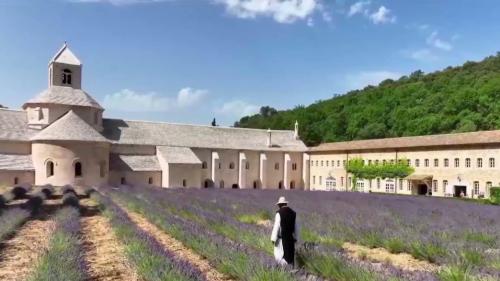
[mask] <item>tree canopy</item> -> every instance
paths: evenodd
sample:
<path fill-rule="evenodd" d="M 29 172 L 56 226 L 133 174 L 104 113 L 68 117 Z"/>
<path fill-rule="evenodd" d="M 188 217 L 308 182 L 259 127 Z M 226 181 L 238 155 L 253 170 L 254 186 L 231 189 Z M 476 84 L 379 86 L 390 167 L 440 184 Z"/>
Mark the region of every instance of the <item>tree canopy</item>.
<path fill-rule="evenodd" d="M 428 74 L 418 70 L 395 81 L 389 79 L 382 82 L 377 86 L 369 86 L 361 90 L 352 91 L 342 95 L 335 95 L 330 99 L 316 102 L 308 106 L 298 106 L 293 109 L 280 111 L 268 106 L 263 106 L 258 114 L 244 117 L 235 123 L 236 127 L 270 129 L 293 129 L 295 121 L 298 120 L 302 139 L 307 145 L 315 145 L 325 142 L 434 134 L 496 129 L 500 129 L 500 103 L 496 102 L 500 99 L 500 52 L 495 56 L 491 56 L 480 62 L 467 62 L 461 67 L 449 67 L 443 70 Z"/>

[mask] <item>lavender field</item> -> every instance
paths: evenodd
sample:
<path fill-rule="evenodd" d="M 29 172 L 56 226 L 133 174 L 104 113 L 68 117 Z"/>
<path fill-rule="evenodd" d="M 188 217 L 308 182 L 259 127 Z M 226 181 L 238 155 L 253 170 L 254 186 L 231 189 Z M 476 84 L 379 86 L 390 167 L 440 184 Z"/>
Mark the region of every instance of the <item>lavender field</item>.
<path fill-rule="evenodd" d="M 156 225 L 205 257 L 221 272 L 238 280 L 303 280 L 310 278 L 333 280 L 500 280 L 500 208 L 448 199 L 352 193 L 291 191 L 191 189 L 156 189 L 141 187 L 122 187 L 118 189 L 105 189 L 111 198 L 128 209 L 141 214 Z M 269 239 L 277 197 L 285 195 L 297 212 L 301 228 L 301 239 L 298 249 L 298 271 L 276 267 L 272 258 L 272 246 Z M 346 250 L 347 243 L 369 249 L 373 248 L 384 249 L 390 254 L 407 253 L 412 258 L 427 265 L 413 268 L 394 264 L 388 259 L 382 262 L 371 259 L 369 254 L 353 255 Z"/>

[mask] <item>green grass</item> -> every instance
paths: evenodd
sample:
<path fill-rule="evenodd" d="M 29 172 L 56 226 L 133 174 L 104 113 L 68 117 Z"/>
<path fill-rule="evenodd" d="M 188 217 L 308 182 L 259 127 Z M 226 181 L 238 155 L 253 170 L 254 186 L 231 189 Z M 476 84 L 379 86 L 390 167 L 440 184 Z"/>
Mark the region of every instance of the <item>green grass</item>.
<path fill-rule="evenodd" d="M 464 236 L 466 241 L 469 242 L 478 242 L 486 245 L 489 247 L 494 247 L 496 243 L 496 238 L 488 234 L 479 232 L 466 232 Z"/>
<path fill-rule="evenodd" d="M 268 211 L 264 210 L 262 210 L 254 214 L 243 214 L 236 217 L 237 220 L 243 223 L 250 224 L 257 224 L 262 221 L 267 221 L 272 219 L 271 215 Z"/>
<path fill-rule="evenodd" d="M 406 248 L 406 247 L 405 243 L 401 240 L 397 238 L 393 238 L 386 240 L 384 243 L 384 247 L 390 252 L 396 254 L 400 253 L 405 252 Z"/>
<path fill-rule="evenodd" d="M 436 262 L 438 258 L 447 256 L 447 251 L 440 246 L 429 243 L 415 242 L 411 244 L 410 249 L 410 253 L 414 258 L 422 260 L 426 260 L 432 263 Z"/>

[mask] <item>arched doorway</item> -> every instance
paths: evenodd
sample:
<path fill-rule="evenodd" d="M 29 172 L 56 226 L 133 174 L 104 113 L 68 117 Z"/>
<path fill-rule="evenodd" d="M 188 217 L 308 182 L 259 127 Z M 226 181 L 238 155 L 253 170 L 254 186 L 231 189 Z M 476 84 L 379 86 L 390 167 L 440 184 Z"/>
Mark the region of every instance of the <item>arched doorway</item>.
<path fill-rule="evenodd" d="M 258 183 L 259 182 L 255 181 L 253 183 L 253 189 L 258 189 Z"/>
<path fill-rule="evenodd" d="M 290 183 L 289 188 L 291 189 L 295 189 L 295 181 L 292 180 Z"/>
<path fill-rule="evenodd" d="M 220 188 L 224 188 L 224 181 L 220 181 L 220 185 L 219 186 Z"/>
<path fill-rule="evenodd" d="M 283 187 L 283 183 L 281 180 L 278 184 L 278 189 L 282 189 Z"/>
<path fill-rule="evenodd" d="M 233 184 L 232 187 L 232 189 L 238 189 L 239 188 L 238 184 Z"/>
<path fill-rule="evenodd" d="M 426 195 L 428 192 L 428 188 L 426 184 L 419 184 L 417 187 L 417 194 L 420 195 Z"/>
<path fill-rule="evenodd" d="M 208 188 L 213 187 L 213 184 L 212 180 L 208 179 L 207 178 L 204 182 L 204 188 Z"/>

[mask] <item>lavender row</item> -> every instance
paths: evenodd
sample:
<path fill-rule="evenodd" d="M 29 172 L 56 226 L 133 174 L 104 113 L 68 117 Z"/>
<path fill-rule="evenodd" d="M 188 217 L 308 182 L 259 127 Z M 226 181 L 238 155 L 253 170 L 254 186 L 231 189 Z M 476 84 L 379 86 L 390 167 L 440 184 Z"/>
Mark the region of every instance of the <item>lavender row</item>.
<path fill-rule="evenodd" d="M 117 236 L 124 244 L 127 257 L 135 267 L 137 272 L 141 278 L 146 281 L 163 280 L 194 281 L 206 281 L 201 273 L 198 269 L 187 262 L 178 259 L 174 253 L 166 249 L 153 237 L 148 233 L 140 229 L 133 223 L 125 212 L 108 197 L 100 193 L 93 193 L 92 197 L 101 204 L 100 205 L 104 212 L 110 219 L 111 224 Z"/>

